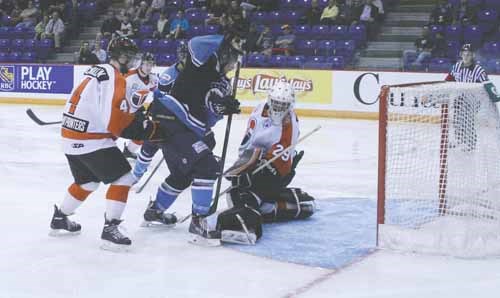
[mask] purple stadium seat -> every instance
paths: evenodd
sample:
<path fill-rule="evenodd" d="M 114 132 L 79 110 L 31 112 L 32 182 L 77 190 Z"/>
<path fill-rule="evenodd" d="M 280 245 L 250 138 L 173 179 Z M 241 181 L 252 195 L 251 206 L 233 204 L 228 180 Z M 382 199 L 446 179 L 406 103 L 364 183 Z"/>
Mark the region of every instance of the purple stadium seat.
<path fill-rule="evenodd" d="M 166 1 L 166 7 L 173 10 L 177 10 L 181 8 L 182 6 L 182 1 L 180 0 L 175 0 L 173 1 Z"/>
<path fill-rule="evenodd" d="M 323 8 L 327 6 L 329 1 L 330 0 L 318 0 L 318 5 Z"/>
<path fill-rule="evenodd" d="M 24 40 L 24 51 L 34 51 L 36 48 L 38 44 L 37 40 L 32 38 L 29 38 Z"/>
<path fill-rule="evenodd" d="M 283 12 L 279 11 L 272 11 L 274 12 L 270 12 L 269 16 L 270 20 L 270 24 L 281 24 L 286 23 L 285 16 L 285 15 Z"/>
<path fill-rule="evenodd" d="M 479 6 L 482 4 L 483 0 L 467 0 L 467 4 L 472 7 Z"/>
<path fill-rule="evenodd" d="M 294 10 L 288 10 L 290 11 L 285 11 L 284 14 L 283 19 L 284 23 L 292 24 L 296 24 L 299 19 L 301 16 L 300 12 L 298 12 Z"/>
<path fill-rule="evenodd" d="M 366 27 L 362 24 L 358 24 L 356 25 L 351 25 L 349 28 L 349 37 L 355 41 L 357 46 L 366 44 Z"/>
<path fill-rule="evenodd" d="M 139 29 L 139 36 L 142 38 L 148 38 L 152 37 L 154 31 L 154 27 L 150 25 L 141 25 Z"/>
<path fill-rule="evenodd" d="M 206 34 L 209 35 L 215 34 L 219 32 L 220 28 L 218 25 L 208 25 L 210 26 L 206 26 L 205 29 Z"/>
<path fill-rule="evenodd" d="M 9 56 L 8 52 L 0 52 L 0 62 L 9 62 Z"/>
<path fill-rule="evenodd" d="M 458 7 L 460 5 L 460 1 L 462 0 L 448 0 L 448 4 L 452 6 L 453 7 Z"/>
<path fill-rule="evenodd" d="M 317 26 L 313 26 L 311 30 L 311 38 L 313 37 L 317 39 L 329 39 L 331 38 L 331 34 L 330 27 L 326 25 L 315 25 Z"/>
<path fill-rule="evenodd" d="M 464 32 L 464 43 L 470 43 L 474 48 L 478 48 L 480 46 L 482 39 L 482 32 L 479 26 L 477 25 L 470 25 L 465 27 Z"/>
<path fill-rule="evenodd" d="M 159 19 L 160 15 L 160 13 L 158 12 L 154 12 L 156 13 L 153 13 L 150 20 L 152 24 L 156 24 Z"/>
<path fill-rule="evenodd" d="M 455 41 L 447 41 L 447 54 L 446 56 L 451 59 L 457 59 L 460 50 L 460 46 L 459 42 Z"/>
<path fill-rule="evenodd" d="M 270 28 L 272 33 L 274 37 L 281 35 L 283 31 L 281 28 L 282 25 L 278 24 L 273 24 L 275 25 L 271 25 Z"/>
<path fill-rule="evenodd" d="M 311 57 L 307 57 L 306 60 L 307 62 L 324 63 L 326 62 L 326 57 L 320 56 L 309 56 Z"/>
<path fill-rule="evenodd" d="M 306 59 L 305 56 L 299 55 L 297 56 L 288 56 L 287 58 L 287 62 L 286 66 L 290 68 L 302 68 L 302 66 L 304 63 Z"/>
<path fill-rule="evenodd" d="M 0 51 L 4 52 L 8 52 L 10 48 L 11 43 L 10 39 L 8 39 L 2 38 L 4 39 L 0 39 Z"/>
<path fill-rule="evenodd" d="M 175 42 L 175 41 L 167 39 L 163 39 L 158 41 L 157 48 L 158 53 L 162 54 L 169 53 L 173 53 L 176 51 L 176 47 L 177 45 Z"/>
<path fill-rule="evenodd" d="M 489 9 L 496 9 L 498 13 L 499 11 L 500 13 L 500 1 L 496 0 L 484 0 L 484 6 Z"/>
<path fill-rule="evenodd" d="M 262 54 L 250 54 L 248 57 L 247 62 L 247 66 L 252 67 L 263 67 L 267 65 L 267 56 Z"/>
<path fill-rule="evenodd" d="M 314 40 L 300 40 L 295 44 L 297 45 L 296 49 L 298 54 L 305 55 L 307 56 L 314 55 L 316 50 L 317 44 L 318 43 Z"/>
<path fill-rule="evenodd" d="M 27 27 L 29 28 L 24 28 L 24 36 L 25 40 L 27 38 L 32 39 L 30 38 L 35 38 L 35 34 L 36 35 L 34 27 Z"/>
<path fill-rule="evenodd" d="M 32 63 L 36 62 L 36 53 L 34 52 L 24 52 L 21 58 L 21 61 L 27 63 Z"/>
<path fill-rule="evenodd" d="M 306 9 L 310 7 L 311 7 L 311 2 L 313 1 L 309 0 L 297 0 L 297 7 L 302 8 L 306 8 Z"/>
<path fill-rule="evenodd" d="M 12 24 L 12 17 L 8 15 L 5 14 L 2 16 L 1 23 L 3 26 L 11 26 Z"/>
<path fill-rule="evenodd" d="M 498 14 L 496 10 L 490 9 L 488 10 L 483 10 L 478 13 L 478 22 L 481 29 L 483 33 L 485 33 L 489 32 L 493 29 L 496 29 L 497 23 Z"/>
<path fill-rule="evenodd" d="M 191 0 L 189 1 L 184 1 L 183 6 L 184 9 L 186 10 L 196 8 L 197 5 L 197 1 Z"/>
<path fill-rule="evenodd" d="M 286 60 L 287 56 L 283 55 L 274 55 L 270 57 L 268 61 L 268 65 L 272 67 L 282 68 L 285 67 L 287 59 Z"/>
<path fill-rule="evenodd" d="M 14 51 L 24 51 L 24 39 L 15 39 L 11 41 L 11 50 Z"/>
<path fill-rule="evenodd" d="M 432 58 L 430 62 L 428 67 L 429 71 L 434 72 L 445 72 L 449 71 L 452 65 L 451 61 L 449 59 L 445 58 Z"/>
<path fill-rule="evenodd" d="M 9 62 L 15 62 L 13 63 L 21 62 L 22 53 L 20 52 L 11 52 L 8 56 Z"/>
<path fill-rule="evenodd" d="M 307 69 L 320 69 L 325 70 L 332 69 L 333 67 L 333 63 L 324 62 L 320 62 L 306 61 L 304 64 L 304 68 Z"/>
<path fill-rule="evenodd" d="M 186 13 L 186 18 L 189 22 L 192 25 L 201 24 L 203 23 L 205 18 L 206 18 L 206 14 L 202 14 L 204 13 L 198 10 L 193 10 L 188 13 Z"/>
<path fill-rule="evenodd" d="M 298 7 L 297 0 L 280 0 L 280 8 L 287 9 L 292 9 Z"/>
<path fill-rule="evenodd" d="M 496 41 L 492 42 L 488 42 L 484 44 L 482 51 L 483 56 L 487 57 L 488 58 L 496 58 L 500 57 L 500 41 L 496 42 Z"/>
<path fill-rule="evenodd" d="M 444 33 L 444 27 L 440 25 L 431 25 L 429 29 L 431 35 L 433 39 L 436 35 L 438 33 Z"/>
<path fill-rule="evenodd" d="M 490 69 L 493 73 L 500 74 L 500 59 L 493 59 L 488 62 L 488 69 Z"/>
<path fill-rule="evenodd" d="M 311 27 L 308 25 L 299 25 L 301 26 L 296 26 L 294 32 L 298 39 L 308 39 L 312 37 L 310 37 L 311 31 Z"/>
<path fill-rule="evenodd" d="M 462 39 L 462 35 L 463 31 L 462 26 L 458 25 L 450 25 L 446 27 L 445 32 L 445 39 L 447 40 L 451 40 L 458 41 Z"/>
<path fill-rule="evenodd" d="M 141 41 L 139 49 L 144 52 L 156 52 L 157 48 L 157 40 L 148 38 Z"/>
<path fill-rule="evenodd" d="M 319 40 L 317 44 L 317 49 L 316 54 L 322 56 L 331 56 L 334 54 L 335 48 L 335 41 L 331 40 Z"/>
<path fill-rule="evenodd" d="M 334 25 L 336 26 L 332 26 L 331 30 L 332 38 L 336 40 L 345 40 L 347 37 L 348 30 L 347 26 L 339 25 Z"/>
<path fill-rule="evenodd" d="M 259 24 L 269 24 L 269 20 L 270 21 L 268 17 L 268 13 L 264 12 L 257 12 L 252 15 L 253 22 Z"/>
<path fill-rule="evenodd" d="M 332 69 L 344 69 L 345 67 L 345 62 L 343 57 L 341 56 L 335 56 L 327 58 L 327 61 L 330 63 L 332 63 Z"/>
<path fill-rule="evenodd" d="M 168 66 L 173 64 L 175 63 L 177 58 L 176 57 L 174 54 L 159 54 L 156 57 L 157 64 L 163 66 Z"/>
<path fill-rule="evenodd" d="M 0 26 L 0 39 L 6 39 L 10 38 L 10 27 Z"/>
<path fill-rule="evenodd" d="M 188 40 L 189 39 L 196 36 L 204 35 L 205 31 L 204 27 L 200 25 L 192 25 L 194 26 L 190 26 L 190 27 L 186 33 L 187 33 Z"/>
<path fill-rule="evenodd" d="M 350 62 L 353 57 L 355 50 L 355 43 L 352 39 L 347 41 L 341 41 L 336 43 L 336 49 L 335 54 L 338 56 L 343 56 L 347 62 L 345 63 Z"/>

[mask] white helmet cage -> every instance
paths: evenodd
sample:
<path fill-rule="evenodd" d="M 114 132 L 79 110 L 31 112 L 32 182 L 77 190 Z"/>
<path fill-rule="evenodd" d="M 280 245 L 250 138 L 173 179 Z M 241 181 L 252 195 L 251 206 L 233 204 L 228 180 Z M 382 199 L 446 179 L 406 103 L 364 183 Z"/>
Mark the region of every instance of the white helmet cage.
<path fill-rule="evenodd" d="M 274 125 L 279 125 L 288 112 L 293 108 L 295 101 L 295 93 L 292 85 L 285 81 L 279 81 L 268 91 L 267 104 L 269 108 L 269 115 L 271 120 Z"/>

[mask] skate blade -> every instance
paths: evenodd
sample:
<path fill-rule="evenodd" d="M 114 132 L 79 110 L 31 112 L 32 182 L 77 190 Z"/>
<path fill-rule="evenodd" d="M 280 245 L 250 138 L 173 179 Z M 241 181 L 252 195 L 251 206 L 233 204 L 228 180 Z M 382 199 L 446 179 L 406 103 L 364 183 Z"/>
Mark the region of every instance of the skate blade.
<path fill-rule="evenodd" d="M 131 245 L 117 244 L 114 243 L 107 240 L 102 240 L 102 242 L 100 248 L 103 250 L 115 252 L 126 252 L 130 251 Z"/>
<path fill-rule="evenodd" d="M 51 229 L 48 235 L 52 237 L 69 237 L 78 235 L 81 233 L 81 229 L 80 231 L 72 232 L 66 230 L 58 229 Z"/>
<path fill-rule="evenodd" d="M 168 230 L 172 229 L 176 226 L 175 222 L 174 224 L 166 224 L 159 222 L 143 221 L 140 226 L 140 227 L 156 229 L 163 230 Z"/>
<path fill-rule="evenodd" d="M 256 235 L 253 233 L 247 233 L 239 231 L 229 230 L 223 230 L 221 233 L 221 242 L 228 243 L 244 245 L 255 245 L 256 243 Z"/>
<path fill-rule="evenodd" d="M 190 238 L 189 243 L 200 246 L 209 247 L 214 247 L 221 246 L 221 242 L 220 239 L 208 239 L 198 235 L 193 235 L 191 239 Z"/>

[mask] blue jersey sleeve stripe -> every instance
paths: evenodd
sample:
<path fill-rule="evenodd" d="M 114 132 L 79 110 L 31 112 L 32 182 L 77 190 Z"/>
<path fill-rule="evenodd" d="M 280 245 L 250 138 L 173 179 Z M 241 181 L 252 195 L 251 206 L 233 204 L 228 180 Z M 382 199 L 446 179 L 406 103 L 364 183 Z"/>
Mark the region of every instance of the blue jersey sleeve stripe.
<path fill-rule="evenodd" d="M 190 114 L 188 109 L 174 98 L 173 96 L 169 95 L 165 95 L 158 99 L 162 104 L 166 107 L 183 123 L 189 128 L 197 134 L 197 135 L 202 136 L 205 134 L 206 128 L 202 122 L 195 118 Z"/>

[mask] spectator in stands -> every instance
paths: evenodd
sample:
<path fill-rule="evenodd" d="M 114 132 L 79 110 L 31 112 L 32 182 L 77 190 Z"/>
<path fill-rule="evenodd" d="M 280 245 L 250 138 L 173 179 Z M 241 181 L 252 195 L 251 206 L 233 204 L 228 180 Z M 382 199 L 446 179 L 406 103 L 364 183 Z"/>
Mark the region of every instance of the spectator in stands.
<path fill-rule="evenodd" d="M 329 0 L 328 4 L 329 5 L 324 8 L 322 13 L 320 19 L 321 24 L 329 25 L 333 25 L 336 24 L 336 20 L 339 14 L 339 8 L 336 0 Z"/>
<path fill-rule="evenodd" d="M 158 21 L 157 21 L 155 30 L 153 34 L 153 38 L 160 39 L 165 38 L 169 31 L 169 26 L 168 22 L 170 21 L 166 18 L 166 16 L 164 12 L 161 12 Z"/>
<path fill-rule="evenodd" d="M 64 12 L 66 3 L 66 0 L 49 0 L 48 3 L 49 1 L 48 11 L 49 15 L 52 15 L 56 10 L 59 14 L 59 16 L 62 16 Z"/>
<path fill-rule="evenodd" d="M 226 5 L 223 0 L 216 0 L 211 2 L 214 3 L 210 5 L 208 10 L 212 16 L 212 17 L 217 18 L 221 17 L 223 13 L 225 13 L 227 9 L 226 6 Z"/>
<path fill-rule="evenodd" d="M 124 16 L 124 17 L 120 25 L 119 31 L 118 29 L 116 32 L 119 37 L 120 36 L 132 38 L 134 34 L 134 29 L 132 24 L 128 16 Z"/>
<path fill-rule="evenodd" d="M 452 24 L 451 23 L 453 19 L 452 12 L 450 5 L 448 5 L 448 3 L 443 0 L 438 0 L 438 2 L 431 14 L 431 19 L 433 24 L 446 25 Z"/>
<path fill-rule="evenodd" d="M 307 9 L 304 15 L 300 18 L 299 23 L 303 24 L 314 25 L 318 25 L 320 22 L 320 18 L 322 14 L 322 11 L 320 7 L 319 8 L 318 0 L 312 0 L 311 3 L 311 7 Z"/>
<path fill-rule="evenodd" d="M 101 41 L 100 39 L 96 39 L 96 44 L 95 42 L 94 50 L 91 52 L 98 58 L 99 62 L 100 63 L 106 63 L 107 59 L 107 52 L 103 49 L 101 47 Z"/>
<path fill-rule="evenodd" d="M 367 32 L 367 38 L 372 41 L 375 37 L 378 26 L 377 22 L 379 13 L 378 12 L 378 8 L 373 4 L 373 0 L 365 0 L 364 5 L 359 6 L 357 12 L 359 23 L 365 25 Z"/>
<path fill-rule="evenodd" d="M 112 0 L 97 0 L 96 3 L 97 14 L 101 14 L 107 10 L 111 5 L 112 4 Z"/>
<path fill-rule="evenodd" d="M 456 23 L 460 23 L 464 25 L 476 24 L 477 19 L 476 17 L 479 11 L 478 7 L 469 5 L 468 1 L 466 0 L 461 0 L 459 5 L 454 8 L 453 14 L 454 22 Z"/>
<path fill-rule="evenodd" d="M 292 29 L 289 24 L 284 24 L 281 28 L 283 31 L 281 35 L 277 37 L 276 41 L 275 42 L 275 46 L 273 49 L 273 53 L 283 54 L 287 56 L 291 55 L 294 49 L 294 45 L 296 37 L 294 33 L 293 35 Z"/>
<path fill-rule="evenodd" d="M 257 41 L 257 45 L 260 50 L 261 53 L 270 56 L 272 53 L 272 51 L 274 43 L 274 38 L 272 34 L 271 30 L 269 26 L 265 26 L 259 37 Z"/>
<path fill-rule="evenodd" d="M 152 0 L 151 5 L 152 13 L 158 13 L 162 11 L 165 6 L 165 0 Z"/>
<path fill-rule="evenodd" d="M 183 10 L 179 10 L 174 20 L 172 20 L 169 31 L 170 33 L 170 37 L 174 39 L 181 39 L 186 37 L 186 33 L 189 28 L 189 23 L 187 19 L 185 18 Z"/>
<path fill-rule="evenodd" d="M 257 7 L 257 10 L 264 11 L 274 11 L 279 9 L 279 0 L 249 0 L 245 2 L 247 2 Z"/>
<path fill-rule="evenodd" d="M 257 32 L 257 27 L 255 23 L 251 23 L 249 28 L 249 32 L 246 39 L 245 47 L 245 51 L 248 53 L 253 53 L 258 52 L 259 48 L 257 44 L 260 35 L 258 31 Z"/>
<path fill-rule="evenodd" d="M 46 15 L 44 15 L 42 19 L 35 27 L 35 39 L 40 40 L 44 34 L 47 23 L 48 25 L 49 17 Z"/>
<path fill-rule="evenodd" d="M 378 8 L 378 21 L 382 22 L 385 18 L 385 15 L 384 4 L 382 0 L 373 0 L 372 4 Z"/>
<path fill-rule="evenodd" d="M 22 11 L 22 10 L 18 2 L 14 2 L 14 8 L 10 11 L 9 16 L 10 14 L 12 24 L 16 24 L 22 21 L 22 19 L 20 15 Z"/>
<path fill-rule="evenodd" d="M 227 11 L 227 12 L 230 17 L 234 14 L 242 14 L 243 12 L 240 6 L 240 5 L 239 1 L 236 1 L 234 0 L 230 2 L 230 6 Z"/>
<path fill-rule="evenodd" d="M 35 26 L 38 15 L 38 9 L 34 6 L 32 1 L 29 1 L 27 6 L 28 7 L 21 11 L 20 16 L 22 20 L 23 21 L 15 26 L 17 27 L 26 27 L 24 28 Z"/>
<path fill-rule="evenodd" d="M 104 21 L 101 27 L 101 34 L 102 34 L 104 38 L 111 39 L 115 33 L 115 32 L 119 30 L 121 26 L 121 23 L 117 18 L 115 14 L 112 10 L 110 10 L 107 17 Z"/>
<path fill-rule="evenodd" d="M 78 59 L 78 63 L 81 64 L 88 64 L 92 65 L 99 64 L 100 62 L 98 58 L 95 54 L 91 52 L 89 42 L 87 41 L 83 41 L 80 48 Z"/>
<path fill-rule="evenodd" d="M 0 11 L 2 15 L 9 15 L 12 10 L 13 10 L 14 6 L 12 1 L 10 0 L 0 0 Z"/>
<path fill-rule="evenodd" d="M 409 61 L 409 56 L 416 55 L 417 59 L 413 62 L 413 66 L 417 67 L 422 66 L 423 62 L 432 56 L 432 51 L 434 47 L 430 33 L 429 29 L 426 25 L 423 29 L 422 36 L 416 40 L 414 44 L 416 49 L 417 50 L 408 50 L 404 51 L 403 56 L 404 61 L 406 66 Z"/>
<path fill-rule="evenodd" d="M 445 38 L 444 37 L 443 33 L 439 32 L 435 35 L 434 42 L 433 40 L 434 45 L 432 49 L 432 56 L 435 57 L 443 58 L 447 56 L 447 43 Z"/>
<path fill-rule="evenodd" d="M 151 10 L 148 6 L 147 2 L 145 1 L 141 1 L 139 6 L 137 7 L 136 8 L 136 12 L 135 17 L 133 20 L 133 22 L 139 25 L 143 24 L 148 23 L 151 17 Z"/>
<path fill-rule="evenodd" d="M 48 22 L 45 28 L 44 38 L 51 38 L 54 40 L 55 50 L 56 52 L 60 52 L 64 34 L 65 27 L 63 21 L 60 19 L 58 10 L 52 13 L 52 17 Z"/>

